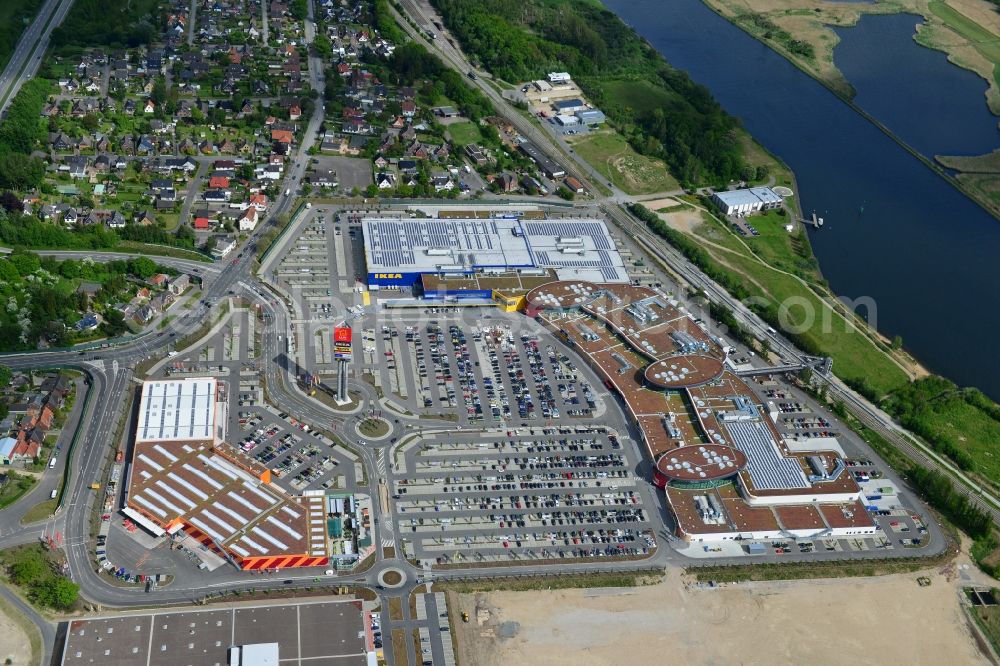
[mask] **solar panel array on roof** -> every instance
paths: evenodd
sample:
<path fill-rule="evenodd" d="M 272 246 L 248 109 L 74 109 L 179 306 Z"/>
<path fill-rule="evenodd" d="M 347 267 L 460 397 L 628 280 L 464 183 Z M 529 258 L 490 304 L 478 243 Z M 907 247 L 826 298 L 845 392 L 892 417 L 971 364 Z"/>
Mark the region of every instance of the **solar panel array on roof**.
<path fill-rule="evenodd" d="M 448 267 L 453 270 L 458 266 L 468 272 L 490 268 L 566 268 L 603 282 L 623 282 L 628 280 L 624 264 L 603 221 L 586 219 L 566 219 L 525 222 L 514 216 L 491 218 L 474 218 L 420 219 L 371 217 L 363 220 L 366 256 L 369 273 L 395 272 L 404 273 L 433 273 Z"/>
<path fill-rule="evenodd" d="M 761 490 L 778 490 L 810 487 L 798 459 L 782 457 L 773 438 L 764 425 L 757 421 L 749 422 L 725 422 L 725 427 L 731 437 L 736 448 L 745 454 L 748 459 L 747 471 L 755 488 Z"/>

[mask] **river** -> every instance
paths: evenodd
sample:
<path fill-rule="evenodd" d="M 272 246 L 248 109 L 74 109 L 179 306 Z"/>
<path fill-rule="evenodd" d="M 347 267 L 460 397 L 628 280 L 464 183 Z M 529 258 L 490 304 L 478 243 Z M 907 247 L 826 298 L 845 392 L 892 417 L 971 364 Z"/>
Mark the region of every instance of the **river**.
<path fill-rule="evenodd" d="M 898 136 L 925 156 L 932 158 L 936 155 L 980 155 L 1000 147 L 1000 134 L 997 127 L 998 118 L 991 113 L 985 101 L 986 82 L 976 74 L 948 63 L 946 53 L 920 46 L 913 38 L 916 25 L 923 22 L 923 17 L 909 14 L 863 16 L 856 27 L 836 29 L 841 41 L 834 50 L 835 63 L 856 89 L 855 103 L 887 125 Z"/>
<path fill-rule="evenodd" d="M 993 306 L 1000 284 L 996 263 L 1000 254 L 1000 223 L 906 151 L 816 81 L 711 10 L 699 0 L 604 0 L 604 4 L 650 41 L 671 64 L 688 72 L 694 80 L 707 86 L 727 110 L 740 118 L 748 131 L 795 170 L 803 211 L 815 211 L 827 220 L 824 229 L 810 233 L 814 251 L 833 290 L 847 299 L 872 298 L 877 305 L 875 324 L 885 335 L 902 335 L 905 344 L 927 367 L 961 384 L 976 386 L 1000 400 L 1000 361 L 989 356 L 1000 326 L 1000 310 Z M 924 113 L 919 107 L 909 113 Z"/>

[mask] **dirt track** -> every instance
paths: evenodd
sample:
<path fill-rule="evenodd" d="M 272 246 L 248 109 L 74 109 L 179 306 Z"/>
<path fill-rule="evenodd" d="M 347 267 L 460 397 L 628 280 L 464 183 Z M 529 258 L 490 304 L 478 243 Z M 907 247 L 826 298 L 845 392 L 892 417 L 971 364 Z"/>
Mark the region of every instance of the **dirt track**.
<path fill-rule="evenodd" d="M 974 643 L 958 600 L 957 584 L 932 571 L 930 587 L 918 587 L 915 574 L 866 579 L 841 579 L 739 584 L 718 589 L 693 589 L 686 587 L 676 569 L 661 583 L 645 587 L 517 593 L 507 592 L 453 596 L 459 603 L 452 611 L 469 611 L 471 623 L 458 625 L 460 665 L 540 664 L 555 665 L 646 663 L 733 664 L 966 664 L 989 663 Z M 490 608 L 490 617 L 483 626 L 477 626 L 476 608 Z"/>

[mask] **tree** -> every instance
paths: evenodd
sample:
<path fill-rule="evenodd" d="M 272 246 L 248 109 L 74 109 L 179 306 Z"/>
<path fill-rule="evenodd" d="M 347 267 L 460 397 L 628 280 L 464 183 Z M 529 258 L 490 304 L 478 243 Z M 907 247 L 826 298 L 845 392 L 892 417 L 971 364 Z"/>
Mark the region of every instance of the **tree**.
<path fill-rule="evenodd" d="M 26 557 L 28 556 L 22 556 L 10 566 L 10 571 L 11 579 L 16 585 L 26 586 L 44 577 L 49 571 L 44 559 L 40 556 Z"/>
<path fill-rule="evenodd" d="M 9 385 L 11 381 L 12 377 L 12 371 L 9 366 L 4 365 L 0 365 L 0 387 L 4 387 Z"/>
<path fill-rule="evenodd" d="M 45 172 L 45 163 L 40 159 L 16 152 L 12 152 L 0 155 L 0 187 L 15 190 L 27 190 L 36 187 L 42 182 Z M 19 210 L 24 210 L 22 205 Z"/>
<path fill-rule="evenodd" d="M 46 606 L 56 609 L 70 609 L 78 599 L 79 586 L 65 578 L 58 576 L 51 576 L 32 585 L 32 594 L 37 602 Z"/>
<path fill-rule="evenodd" d="M 128 271 L 132 274 L 143 279 L 147 279 L 158 272 L 157 264 L 147 257 L 140 257 L 129 260 Z"/>
<path fill-rule="evenodd" d="M 16 212 L 18 213 L 23 212 L 23 204 L 20 198 L 11 191 L 5 191 L 0 197 L 0 207 L 2 207 L 9 212 Z"/>
<path fill-rule="evenodd" d="M 151 94 L 151 98 L 158 108 L 167 100 L 168 92 L 164 77 L 157 77 Z"/>
<path fill-rule="evenodd" d="M 21 276 L 27 276 L 37 271 L 41 265 L 39 257 L 34 254 L 21 251 L 15 251 L 10 257 L 10 262 L 17 268 L 18 272 Z"/>
<path fill-rule="evenodd" d="M 891 346 L 893 350 L 900 350 L 903 346 L 903 338 L 899 335 L 897 335 L 892 338 Z"/>

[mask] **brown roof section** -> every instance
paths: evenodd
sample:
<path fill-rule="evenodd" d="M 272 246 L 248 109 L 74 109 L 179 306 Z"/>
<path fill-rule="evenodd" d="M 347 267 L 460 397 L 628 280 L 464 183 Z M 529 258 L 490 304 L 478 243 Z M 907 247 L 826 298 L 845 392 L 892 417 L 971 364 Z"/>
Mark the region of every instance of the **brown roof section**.
<path fill-rule="evenodd" d="M 167 529 L 180 525 L 194 528 L 210 537 L 216 546 L 229 550 L 241 557 L 308 554 L 311 549 L 308 513 L 279 490 L 254 477 L 260 465 L 228 445 L 221 445 L 218 450 L 203 442 L 139 442 L 135 445 L 127 504 Z"/>
<path fill-rule="evenodd" d="M 820 505 L 819 509 L 828 525 L 832 528 L 869 528 L 875 525 L 861 501 L 857 500 L 851 503 L 836 505 Z"/>
<path fill-rule="evenodd" d="M 792 505 L 788 506 L 780 506 L 773 508 L 781 524 L 785 529 L 790 530 L 825 529 L 826 525 L 823 520 L 822 516 L 816 508 L 810 505 Z"/>
<path fill-rule="evenodd" d="M 694 499 L 696 495 L 706 496 L 713 495 L 721 506 L 725 507 L 719 494 L 714 489 L 695 490 L 666 487 L 665 492 L 681 533 L 692 535 L 720 533 L 732 531 L 725 509 L 720 523 L 706 523 L 700 516 Z"/>
<path fill-rule="evenodd" d="M 722 374 L 724 369 L 723 360 L 709 356 L 692 354 L 675 356 L 658 361 L 649 365 L 644 374 L 646 381 L 655 386 L 667 389 L 677 389 L 698 386 L 718 379 Z"/>
<path fill-rule="evenodd" d="M 657 460 L 656 467 L 661 474 L 674 481 L 709 481 L 735 475 L 747 462 L 746 456 L 741 452 L 733 448 L 714 444 L 705 444 L 680 447 L 666 452 Z"/>

